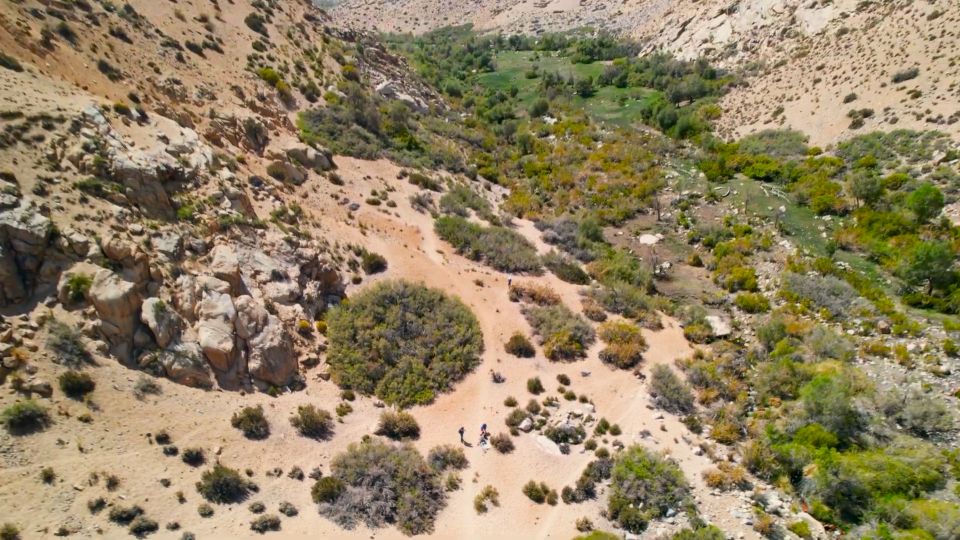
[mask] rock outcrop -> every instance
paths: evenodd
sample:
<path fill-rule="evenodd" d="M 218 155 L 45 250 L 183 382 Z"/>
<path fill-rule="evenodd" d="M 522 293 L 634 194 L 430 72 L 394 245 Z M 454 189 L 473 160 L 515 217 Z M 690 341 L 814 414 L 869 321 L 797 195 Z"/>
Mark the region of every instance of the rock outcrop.
<path fill-rule="evenodd" d="M 23 201 L 20 205 L 0 211 L 0 306 L 21 302 L 27 299 L 37 284 L 37 277 L 49 245 L 53 228 L 51 223 L 31 201 Z"/>
<path fill-rule="evenodd" d="M 231 371 L 235 368 L 236 346 L 234 335 L 234 325 L 237 314 L 231 298 L 228 294 L 211 291 L 205 291 L 197 307 L 197 311 L 199 322 L 197 326 L 198 341 L 205 357 L 215 369 L 224 372 Z"/>
<path fill-rule="evenodd" d="M 128 361 L 133 353 L 133 339 L 139 317 L 141 298 L 135 282 L 127 281 L 108 269 L 101 269 L 94 276 L 89 292 L 89 298 L 95 309 L 100 320 L 100 331 L 110 344 L 112 353 L 123 361 Z"/>
<path fill-rule="evenodd" d="M 142 305 L 140 317 L 142 322 L 149 328 L 157 345 L 161 348 L 165 349 L 179 337 L 182 329 L 182 318 L 159 298 L 153 297 L 145 300 Z"/>

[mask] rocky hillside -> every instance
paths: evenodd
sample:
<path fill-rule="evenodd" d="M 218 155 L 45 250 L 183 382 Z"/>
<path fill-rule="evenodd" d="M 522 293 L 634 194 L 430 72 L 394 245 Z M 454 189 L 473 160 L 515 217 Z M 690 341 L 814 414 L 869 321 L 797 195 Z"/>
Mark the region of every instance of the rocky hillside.
<path fill-rule="evenodd" d="M 538 34 L 589 27 L 631 36 L 645 43 L 648 50 L 665 49 L 685 58 L 705 57 L 721 66 L 741 69 L 746 75 L 744 86 L 731 90 L 723 101 L 724 113 L 719 132 L 727 137 L 740 136 L 768 127 L 790 127 L 808 134 L 814 144 L 825 146 L 865 129 L 937 129 L 954 134 L 959 133 L 960 60 L 957 56 L 960 6 L 947 0 L 891 2 L 768 0 L 677 2 L 654 0 L 630 0 L 623 2 L 502 0 L 487 2 L 447 1 L 443 2 L 347 0 L 339 3 L 332 13 L 356 26 L 390 32 L 421 32 L 445 26 L 471 23 L 478 29 L 497 32 Z M 856 111 L 869 110 L 861 122 L 855 122 Z"/>

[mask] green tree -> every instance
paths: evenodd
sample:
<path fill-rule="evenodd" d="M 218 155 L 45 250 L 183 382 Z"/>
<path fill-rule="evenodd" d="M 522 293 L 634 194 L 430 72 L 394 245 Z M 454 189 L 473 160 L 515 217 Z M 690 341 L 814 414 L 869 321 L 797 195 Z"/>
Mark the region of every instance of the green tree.
<path fill-rule="evenodd" d="M 883 182 L 877 175 L 868 170 L 863 169 L 859 169 L 850 173 L 847 178 L 848 188 L 851 194 L 856 200 L 859 205 L 864 204 L 871 207 L 882 197 L 884 190 Z"/>
<path fill-rule="evenodd" d="M 909 283 L 916 286 L 925 286 L 927 295 L 932 294 L 934 288 L 944 288 L 954 280 L 954 273 L 952 269 L 954 254 L 946 242 L 939 241 L 919 242 L 910 253 L 901 270 L 902 277 Z"/>
<path fill-rule="evenodd" d="M 593 78 L 587 77 L 582 79 L 578 79 L 575 84 L 575 90 L 578 95 L 583 98 L 589 98 L 593 96 L 595 91 L 592 79 Z"/>
<path fill-rule="evenodd" d="M 907 207 L 915 214 L 916 218 L 919 223 L 926 223 L 939 214 L 944 205 L 944 197 L 940 190 L 934 185 L 929 183 L 925 183 L 917 188 L 908 197 L 906 201 Z"/>

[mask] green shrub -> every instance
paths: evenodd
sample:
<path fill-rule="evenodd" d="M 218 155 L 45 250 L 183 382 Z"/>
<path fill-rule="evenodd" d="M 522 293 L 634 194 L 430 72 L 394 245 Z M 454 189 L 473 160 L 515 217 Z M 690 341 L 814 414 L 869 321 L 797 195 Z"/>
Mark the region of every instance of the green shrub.
<path fill-rule="evenodd" d="M 0 67 L 13 71 L 18 72 L 23 72 L 23 67 L 17 59 L 2 52 L 0 52 Z"/>
<path fill-rule="evenodd" d="M 580 425 L 563 424 L 546 427 L 543 434 L 552 441 L 558 444 L 572 444 L 574 445 L 582 443 L 586 436 L 585 430 Z"/>
<path fill-rule="evenodd" d="M 342 495 L 346 488 L 344 482 L 335 477 L 322 477 L 317 480 L 311 490 L 311 494 L 312 498 L 315 503 L 333 503 Z"/>
<path fill-rule="evenodd" d="M 68 396 L 74 399 L 81 399 L 87 394 L 93 391 L 96 385 L 89 374 L 72 370 L 70 370 L 60 375 L 58 379 L 60 389 Z"/>
<path fill-rule="evenodd" d="M 131 523 L 128 530 L 129 530 L 130 534 L 136 537 L 141 538 L 155 532 L 160 528 L 157 522 L 142 515 L 135 518 Z"/>
<path fill-rule="evenodd" d="M 387 262 L 386 258 L 379 254 L 367 251 L 364 251 L 361 257 L 361 266 L 366 274 L 370 275 L 371 274 L 381 273 L 387 269 Z"/>
<path fill-rule="evenodd" d="M 46 345 L 56 356 L 57 362 L 73 370 L 83 365 L 92 363 L 92 357 L 86 349 L 79 332 L 74 328 L 58 321 L 52 320 L 47 323 L 48 337 Z"/>
<path fill-rule="evenodd" d="M 17 435 L 24 434 L 43 429 L 52 422 L 47 409 L 31 399 L 27 400 L 19 401 L 7 407 L 0 416 L 0 419 L 9 433 Z"/>
<path fill-rule="evenodd" d="M 590 276 L 581 267 L 576 261 L 555 251 L 552 251 L 542 257 L 542 261 L 545 267 L 553 273 L 560 279 L 566 282 L 579 285 L 584 285 L 590 283 Z"/>
<path fill-rule="evenodd" d="M 800 396 L 804 412 L 809 423 L 819 424 L 838 437 L 843 445 L 852 441 L 866 429 L 870 417 L 856 401 L 863 389 L 860 382 L 850 373 L 838 373 L 833 375 L 828 374 L 818 375 L 800 389 Z"/>
<path fill-rule="evenodd" d="M 781 282 L 781 288 L 787 298 L 810 304 L 814 308 L 827 310 L 834 317 L 844 318 L 853 313 L 859 308 L 865 307 L 865 302 L 851 285 L 846 282 L 832 276 L 823 277 L 812 275 L 803 275 L 789 272 L 783 275 Z"/>
<path fill-rule="evenodd" d="M 493 486 L 487 485 L 477 494 L 474 500 L 474 506 L 475 510 L 478 514 L 488 512 L 487 501 L 494 506 L 499 506 L 499 493 Z"/>
<path fill-rule="evenodd" d="M 461 254 L 472 260 L 481 261 L 495 269 L 504 272 L 538 274 L 542 272 L 540 260 L 534 246 L 520 234 L 504 227 L 483 227 L 458 216 L 441 216 L 435 222 L 435 230 L 439 237 L 448 242 Z"/>
<path fill-rule="evenodd" d="M 268 531 L 279 531 L 281 527 L 281 521 L 279 517 L 274 515 L 265 514 L 256 518 L 252 521 L 250 526 L 251 530 L 262 534 Z"/>
<path fill-rule="evenodd" d="M 809 540 L 813 538 L 813 536 L 808 523 L 804 519 L 788 524 L 787 529 L 802 539 Z"/>
<path fill-rule="evenodd" d="M 503 433 L 499 433 L 492 436 L 490 440 L 492 446 L 501 454 L 507 454 L 512 452 L 515 448 L 513 441 L 509 434 Z"/>
<path fill-rule="evenodd" d="M 41 481 L 46 484 L 52 484 L 56 478 L 56 474 L 53 468 L 48 466 L 43 468 L 40 475 Z"/>
<path fill-rule="evenodd" d="M 745 312 L 755 314 L 769 311 L 770 307 L 769 301 L 766 297 L 759 293 L 742 292 L 736 296 L 734 303 L 739 308 Z"/>
<path fill-rule="evenodd" d="M 607 345 L 600 353 L 601 361 L 615 366 L 621 369 L 629 369 L 634 367 L 642 361 L 644 351 L 648 348 L 647 344 L 638 327 L 631 323 L 623 321 L 609 321 L 600 326 L 598 333 L 600 337 Z"/>
<path fill-rule="evenodd" d="M 531 358 L 535 356 L 536 351 L 532 343 L 522 334 L 516 331 L 509 339 L 504 346 L 506 352 L 520 358 Z"/>
<path fill-rule="evenodd" d="M 386 402 L 402 407 L 430 403 L 438 393 L 444 392 L 479 364 L 479 355 L 483 349 L 483 340 L 476 318 L 463 303 L 438 290 L 402 281 L 384 281 L 361 292 L 348 303 L 333 310 L 327 317 L 329 346 L 328 361 L 334 381 L 343 387 L 350 388 L 365 394 L 375 394 Z"/>
<path fill-rule="evenodd" d="M 75 273 L 68 276 L 67 283 L 68 298 L 73 302 L 80 302 L 86 300 L 92 283 L 92 279 L 89 275 L 81 273 Z"/>
<path fill-rule="evenodd" d="M 535 395 L 538 395 L 544 391 L 544 387 L 539 377 L 535 377 L 527 380 L 527 391 Z"/>
<path fill-rule="evenodd" d="M 435 471 L 411 445 L 398 446 L 389 445 L 375 439 L 358 444 L 351 444 L 346 451 L 336 456 L 331 463 L 331 477 L 341 481 L 346 488 L 331 501 L 320 504 L 320 514 L 340 525 L 351 530 L 360 522 L 370 528 L 377 528 L 389 524 L 395 524 L 402 533 L 409 535 L 425 534 L 432 531 L 435 518 L 446 502 L 446 493 L 441 483 L 440 474 Z"/>
<path fill-rule="evenodd" d="M 297 508 L 293 504 L 283 500 L 280 504 L 278 509 L 280 513 L 288 517 L 292 517 L 297 516 L 299 512 Z"/>
<path fill-rule="evenodd" d="M 196 483 L 197 490 L 205 499 L 211 502 L 228 504 L 242 501 L 248 494 L 250 487 L 247 481 L 242 477 L 238 471 L 217 463 L 212 469 L 204 472 L 201 477 L 201 481 Z"/>
<path fill-rule="evenodd" d="M 506 425 L 511 428 L 517 428 L 525 419 L 529 417 L 528 411 L 521 409 L 517 408 L 510 411 L 505 421 Z M 534 403 L 537 402 L 534 400 L 530 400 Z"/>
<path fill-rule="evenodd" d="M 264 36 L 268 36 L 268 32 L 266 26 L 266 21 L 259 13 L 253 12 L 244 17 L 244 22 L 251 30 Z"/>
<path fill-rule="evenodd" d="M 672 369 L 665 365 L 661 364 L 652 367 L 650 383 L 651 392 L 654 396 L 654 404 L 662 409 L 675 414 L 689 414 L 695 411 L 694 396 L 689 388 L 675 373 Z"/>
<path fill-rule="evenodd" d="M 595 340 L 594 330 L 582 316 L 575 314 L 563 304 L 550 306 L 525 306 L 523 310 L 524 315 L 539 338 L 545 354 L 550 360 L 571 360 L 584 357 L 587 349 Z"/>
<path fill-rule="evenodd" d="M 214 510 L 209 504 L 205 503 L 201 503 L 198 507 L 198 513 L 202 518 L 206 518 L 210 517 L 214 515 Z"/>
<path fill-rule="evenodd" d="M 919 68 L 915 67 L 911 67 L 897 72 L 892 76 L 892 82 L 897 84 L 911 80 L 915 78 L 919 75 Z"/>
<path fill-rule="evenodd" d="M 543 482 L 538 483 L 532 480 L 531 480 L 522 487 L 522 491 L 529 499 L 538 504 L 542 504 L 546 501 L 551 489 Z"/>
<path fill-rule="evenodd" d="M 205 455 L 203 449 L 195 447 L 186 449 L 181 453 L 181 458 L 183 462 L 191 466 L 196 467 L 205 463 Z"/>
<path fill-rule="evenodd" d="M 391 411 L 386 411 L 381 414 L 376 434 L 384 436 L 394 440 L 402 440 L 415 439 L 419 438 L 420 432 L 420 428 L 415 418 L 409 413 L 402 411 L 395 412 Z"/>
<path fill-rule="evenodd" d="M 290 423 L 302 436 L 321 440 L 328 439 L 333 433 L 333 426 L 334 424 L 332 416 L 327 410 L 319 409 L 312 405 L 302 405 L 297 408 L 297 413 L 290 418 Z"/>
<path fill-rule="evenodd" d="M 270 428 L 269 423 L 264 415 L 262 406 L 259 405 L 255 407 L 245 407 L 232 415 L 231 424 L 234 428 L 241 430 L 248 439 L 259 440 L 269 437 L 270 433 Z"/>
<path fill-rule="evenodd" d="M 617 456 L 611 474 L 612 481 L 609 492 L 608 511 L 611 520 L 615 521 L 628 532 L 642 533 L 649 521 L 664 516 L 669 509 L 676 511 L 688 502 L 689 487 L 680 469 L 674 462 L 657 455 L 637 444 L 628 448 Z"/>
<path fill-rule="evenodd" d="M 111 509 L 108 515 L 110 521 L 118 524 L 125 525 L 130 524 L 134 519 L 143 514 L 143 509 L 138 506 L 134 505 L 129 507 L 116 506 Z"/>
<path fill-rule="evenodd" d="M 451 445 L 442 445 L 431 449 L 428 454 L 427 461 L 433 469 L 438 472 L 442 472 L 449 469 L 460 470 L 465 469 L 469 464 L 462 448 Z"/>

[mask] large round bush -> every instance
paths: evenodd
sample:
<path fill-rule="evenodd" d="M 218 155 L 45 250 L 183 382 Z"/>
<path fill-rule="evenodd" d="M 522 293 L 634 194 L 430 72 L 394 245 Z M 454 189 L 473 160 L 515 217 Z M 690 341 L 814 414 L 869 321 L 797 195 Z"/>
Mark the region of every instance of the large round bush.
<path fill-rule="evenodd" d="M 445 294 L 439 290 L 403 281 L 385 281 L 363 291 L 328 315 L 329 361 L 333 380 L 343 387 L 353 389 L 365 394 L 374 394 L 388 403 L 402 407 L 430 403 L 438 393 L 446 391 L 479 364 L 483 346 L 482 334 L 476 318 L 462 302 Z"/>

